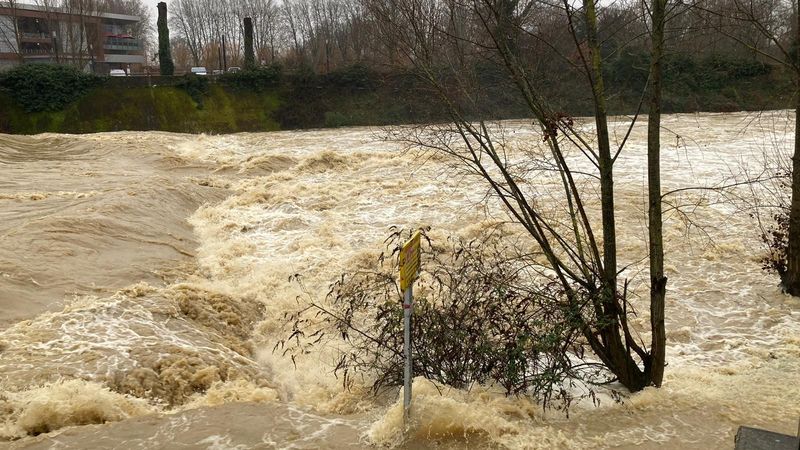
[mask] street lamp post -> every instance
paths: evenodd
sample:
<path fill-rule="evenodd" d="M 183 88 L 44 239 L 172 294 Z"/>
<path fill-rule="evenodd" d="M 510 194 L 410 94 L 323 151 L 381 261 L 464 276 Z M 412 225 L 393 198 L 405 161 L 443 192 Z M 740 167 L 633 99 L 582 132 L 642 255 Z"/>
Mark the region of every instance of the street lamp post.
<path fill-rule="evenodd" d="M 57 36 L 55 30 L 53 30 L 52 33 L 52 43 L 55 54 L 55 59 L 56 63 L 59 63 L 58 46 Z"/>

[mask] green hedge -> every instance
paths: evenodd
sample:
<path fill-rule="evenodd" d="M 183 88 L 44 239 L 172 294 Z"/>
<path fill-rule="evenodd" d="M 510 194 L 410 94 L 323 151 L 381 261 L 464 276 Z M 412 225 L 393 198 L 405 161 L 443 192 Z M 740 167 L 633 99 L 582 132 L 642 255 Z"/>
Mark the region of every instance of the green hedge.
<path fill-rule="evenodd" d="M 281 84 L 283 76 L 283 71 L 281 65 L 271 65 L 242 71 L 233 73 L 225 73 L 219 77 L 219 82 L 223 84 L 239 90 L 246 90 L 261 91 L 267 88 L 273 88 Z"/>
<path fill-rule="evenodd" d="M 94 75 L 84 73 L 71 66 L 42 64 L 24 64 L 0 74 L 0 86 L 8 91 L 10 95 L 26 112 L 55 111 L 61 110 L 67 105 L 81 98 L 92 89 L 100 84 L 103 79 Z"/>

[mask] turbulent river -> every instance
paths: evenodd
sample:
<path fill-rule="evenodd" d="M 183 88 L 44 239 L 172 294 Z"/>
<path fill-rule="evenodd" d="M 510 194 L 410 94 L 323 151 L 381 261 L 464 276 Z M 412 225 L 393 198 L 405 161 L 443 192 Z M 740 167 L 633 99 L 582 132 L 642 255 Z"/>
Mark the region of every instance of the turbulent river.
<path fill-rule="evenodd" d="M 525 398 L 507 398 L 489 385 L 462 391 L 415 378 L 415 426 L 405 438 L 397 390 L 375 398 L 366 386 L 345 390 L 333 374 L 334 352 L 318 351 L 296 361 L 272 352 L 286 314 L 307 298 L 321 298 L 341 272 L 375 263 L 391 227 L 430 226 L 434 240 L 471 235 L 506 219 L 477 178 L 455 175 L 447 160 L 409 151 L 381 138 L 382 130 L 352 128 L 334 130 L 206 136 L 131 132 L 84 135 L 0 136 L 0 438 L 0 448 L 363 448 L 400 445 L 409 448 L 632 448 L 730 448 L 739 424 L 794 434 L 800 409 L 800 301 L 781 294 L 775 277 L 760 269 L 764 251 L 756 222 L 731 198 L 744 196 L 703 197 L 689 192 L 675 200 L 686 214 L 667 213 L 665 227 L 666 240 L 668 365 L 663 389 L 647 389 L 619 403 L 603 396 L 599 406 L 579 403 L 568 414 L 544 410 Z M 662 169 L 664 190 L 723 184 L 744 170 L 756 173 L 762 156 L 793 142 L 792 113 L 666 115 Z M 623 275 L 640 280 L 646 252 L 646 122 L 636 126 L 616 166 L 616 203 Z M 510 146 L 536 145 L 542 137 L 521 120 L 503 123 Z M 646 290 L 633 283 L 634 303 L 645 312 Z M 612 124 L 618 139 L 626 133 L 624 120 Z M 302 285 L 289 279 L 302 273 Z"/>

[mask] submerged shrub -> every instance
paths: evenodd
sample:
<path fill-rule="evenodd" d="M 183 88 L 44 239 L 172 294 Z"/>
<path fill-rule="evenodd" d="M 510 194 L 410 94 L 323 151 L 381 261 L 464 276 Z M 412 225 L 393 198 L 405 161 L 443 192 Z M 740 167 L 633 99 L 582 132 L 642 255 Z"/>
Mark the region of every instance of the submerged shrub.
<path fill-rule="evenodd" d="M 788 275 L 788 254 L 790 215 L 789 201 L 791 197 L 791 185 L 792 179 L 791 166 L 792 162 L 788 154 L 779 151 L 773 155 L 766 155 L 765 164 L 774 164 L 779 168 L 771 172 L 772 178 L 766 199 L 769 207 L 757 205 L 750 214 L 751 218 L 756 219 L 761 229 L 761 239 L 766 248 L 766 253 L 761 260 L 763 270 L 769 273 L 777 273 L 783 283 Z"/>
<path fill-rule="evenodd" d="M 79 99 L 94 87 L 101 83 L 102 78 L 94 75 L 82 72 L 73 66 L 42 64 L 22 64 L 0 75 L 0 86 L 8 91 L 15 101 L 21 105 L 26 112 L 51 111 L 61 110 L 68 104 Z"/>
<path fill-rule="evenodd" d="M 762 267 L 765 271 L 778 274 L 782 281 L 786 275 L 788 270 L 788 262 L 787 258 L 788 246 L 789 224 L 789 215 L 788 211 L 781 211 L 773 215 L 774 222 L 761 236 L 762 240 L 767 246 L 768 250 L 768 254 L 762 258 Z"/>
<path fill-rule="evenodd" d="M 546 405 L 557 399 L 556 406 L 568 406 L 576 395 L 593 395 L 592 390 L 578 380 L 596 381 L 605 374 L 598 364 L 585 361 L 579 317 L 585 312 L 570 307 L 559 284 L 540 274 L 538 265 L 532 264 L 529 255 L 521 255 L 503 239 L 492 232 L 470 241 L 451 238 L 446 246 L 434 249 L 429 239 L 423 247 L 423 273 L 415 286 L 414 311 L 412 330 L 413 372 L 430 380 L 460 388 L 468 388 L 475 383 L 501 386 L 507 394 L 530 394 Z M 332 346 L 339 355 L 335 372 L 348 387 L 356 375 L 370 382 L 375 392 L 403 383 L 403 318 L 402 295 L 396 280 L 398 250 L 407 234 L 396 230 L 387 240 L 387 250 L 381 257 L 377 268 L 342 275 L 332 286 L 325 302 L 310 302 L 286 315 L 286 336 L 274 349 L 295 358 L 329 342 L 341 339 L 348 344 Z"/>

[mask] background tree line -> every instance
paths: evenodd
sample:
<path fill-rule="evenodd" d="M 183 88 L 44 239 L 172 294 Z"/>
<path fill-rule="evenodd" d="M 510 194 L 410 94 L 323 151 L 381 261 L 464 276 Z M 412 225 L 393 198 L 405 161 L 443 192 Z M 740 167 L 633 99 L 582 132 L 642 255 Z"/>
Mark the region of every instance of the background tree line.
<path fill-rule="evenodd" d="M 217 67 L 223 35 L 231 62 L 239 65 L 243 54 L 243 17 L 253 17 L 255 46 L 258 62 L 265 64 L 280 62 L 289 67 L 304 65 L 322 74 L 350 65 L 359 64 L 378 67 L 407 64 L 399 55 L 397 46 L 379 39 L 380 24 L 362 0 L 177 0 L 169 4 L 173 46 L 182 57 L 175 56 L 178 67 L 193 64 Z M 769 62 L 765 55 L 780 56 L 777 42 L 790 46 L 792 18 L 796 7 L 788 0 L 766 0 L 750 1 L 744 6 L 741 0 L 703 0 L 699 3 L 669 2 L 670 18 L 665 27 L 665 38 L 669 48 L 668 57 L 698 61 L 710 57 Z M 642 73 L 642 55 L 647 54 L 648 12 L 639 1 L 623 0 L 598 9 L 598 37 L 603 55 L 622 77 L 628 72 Z M 565 10 L 559 2 L 536 2 L 528 32 L 519 45 L 527 51 L 540 55 L 552 52 L 574 59 L 575 51 L 569 32 L 564 26 Z M 446 22 L 466 40 L 476 37 L 478 30 L 467 22 L 468 14 L 451 13 L 451 1 L 425 2 L 430 16 Z M 760 24 L 745 23 L 733 13 L 744 7 L 759 19 Z M 777 41 L 764 36 L 761 24 L 773 32 Z M 539 63 L 551 70 L 559 68 L 544 58 Z M 743 46 L 737 41 L 746 42 L 749 48 Z"/>

